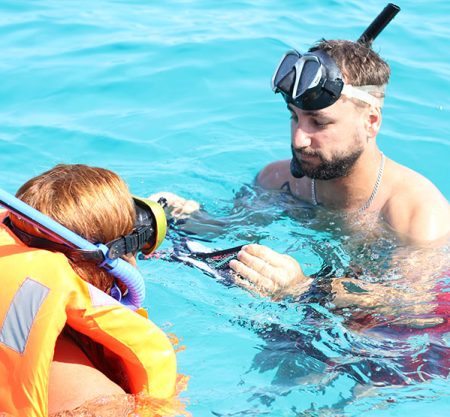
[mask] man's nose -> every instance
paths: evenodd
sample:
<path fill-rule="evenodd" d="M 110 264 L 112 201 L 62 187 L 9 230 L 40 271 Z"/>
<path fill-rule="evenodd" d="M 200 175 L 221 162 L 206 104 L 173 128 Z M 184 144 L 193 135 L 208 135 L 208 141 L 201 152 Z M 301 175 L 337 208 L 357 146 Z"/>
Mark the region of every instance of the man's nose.
<path fill-rule="evenodd" d="M 311 145 L 311 139 L 309 134 L 305 130 L 301 128 L 299 124 L 296 124 L 298 125 L 292 127 L 292 142 L 293 146 L 295 149 L 299 149 L 307 147 Z"/>

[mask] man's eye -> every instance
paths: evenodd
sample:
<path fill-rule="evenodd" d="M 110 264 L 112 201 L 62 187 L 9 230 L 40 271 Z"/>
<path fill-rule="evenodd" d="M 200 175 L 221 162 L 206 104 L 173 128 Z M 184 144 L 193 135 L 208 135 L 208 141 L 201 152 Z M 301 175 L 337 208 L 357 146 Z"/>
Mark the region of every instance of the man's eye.
<path fill-rule="evenodd" d="M 327 120 L 314 119 L 313 122 L 316 126 L 320 127 L 324 127 L 331 124 L 331 122 Z"/>
<path fill-rule="evenodd" d="M 298 118 L 296 114 L 294 113 L 290 113 L 290 119 L 296 121 L 298 121 Z"/>

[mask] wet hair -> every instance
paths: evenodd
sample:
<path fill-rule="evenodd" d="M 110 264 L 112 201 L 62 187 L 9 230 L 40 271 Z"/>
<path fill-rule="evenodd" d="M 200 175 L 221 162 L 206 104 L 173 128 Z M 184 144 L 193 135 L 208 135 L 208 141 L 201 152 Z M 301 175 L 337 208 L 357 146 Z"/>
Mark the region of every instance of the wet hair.
<path fill-rule="evenodd" d="M 125 182 L 116 174 L 110 170 L 79 164 L 69 165 L 61 164 L 31 179 L 21 186 L 15 195 L 21 200 L 57 221 L 69 229 L 93 243 L 106 243 L 132 231 L 135 219 L 135 211 L 131 195 Z M 114 281 L 113 277 L 104 270 L 89 262 L 81 262 L 75 263 L 70 261 L 72 267 L 79 276 L 104 291 L 108 291 Z M 43 234 L 33 230 L 32 234 Z"/>
<path fill-rule="evenodd" d="M 333 58 L 344 77 L 346 83 L 356 86 L 371 85 L 381 86 L 388 83 L 390 74 L 390 67 L 373 49 L 361 43 L 344 40 L 328 40 L 322 39 L 310 48 L 309 52 L 320 50 L 325 51 L 329 56 Z"/>

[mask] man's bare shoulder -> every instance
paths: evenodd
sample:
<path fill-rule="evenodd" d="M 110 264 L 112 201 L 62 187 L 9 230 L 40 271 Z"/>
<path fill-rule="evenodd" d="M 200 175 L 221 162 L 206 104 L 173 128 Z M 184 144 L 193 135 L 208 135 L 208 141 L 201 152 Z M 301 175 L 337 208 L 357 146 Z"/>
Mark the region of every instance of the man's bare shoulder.
<path fill-rule="evenodd" d="M 260 172 L 257 177 L 257 183 L 263 187 L 269 189 L 281 189 L 285 184 L 290 182 L 293 177 L 290 172 L 290 160 L 279 160 L 271 163 L 264 167 Z"/>
<path fill-rule="evenodd" d="M 391 168 L 389 178 L 389 195 L 383 209 L 384 217 L 394 230 L 409 241 L 418 242 L 430 242 L 444 238 L 450 234 L 450 207 L 446 199 L 433 183 L 422 175 L 400 164 L 390 161 Z"/>
<path fill-rule="evenodd" d="M 310 188 L 311 181 L 305 177 L 299 179 L 292 176 L 290 169 L 290 160 L 280 160 L 269 164 L 261 170 L 257 177 L 257 184 L 267 189 L 271 189 L 284 190 L 301 200 L 310 201 L 311 197 Z"/>

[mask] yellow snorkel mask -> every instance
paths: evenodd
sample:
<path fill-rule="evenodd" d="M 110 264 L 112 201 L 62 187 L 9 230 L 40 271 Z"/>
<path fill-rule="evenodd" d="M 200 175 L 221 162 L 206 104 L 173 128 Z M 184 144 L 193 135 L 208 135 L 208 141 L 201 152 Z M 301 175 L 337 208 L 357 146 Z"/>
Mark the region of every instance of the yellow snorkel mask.
<path fill-rule="evenodd" d="M 135 205 L 136 214 L 135 229 L 136 230 L 142 227 L 146 227 L 152 229 L 152 233 L 150 237 L 138 250 L 140 250 L 145 254 L 150 254 L 160 246 L 166 236 L 167 228 L 167 221 L 163 207 L 158 203 L 146 198 L 142 198 L 133 196 L 133 200 Z"/>
<path fill-rule="evenodd" d="M 133 196 L 133 200 L 136 214 L 136 218 L 133 230 L 129 234 L 121 236 L 109 242 L 104 243 L 107 249 L 106 254 L 101 249 L 87 250 L 76 248 L 60 243 L 55 242 L 42 236 L 36 236 L 15 225 L 15 222 L 8 223 L 13 232 L 28 246 L 36 247 L 64 253 L 73 261 L 87 261 L 96 263 L 100 265 L 104 263 L 106 255 L 109 260 L 113 260 L 121 258 L 127 254 L 135 254 L 140 251 L 147 255 L 153 252 L 163 241 L 166 235 L 167 229 L 167 222 L 163 207 L 158 203 L 148 199 Z"/>

